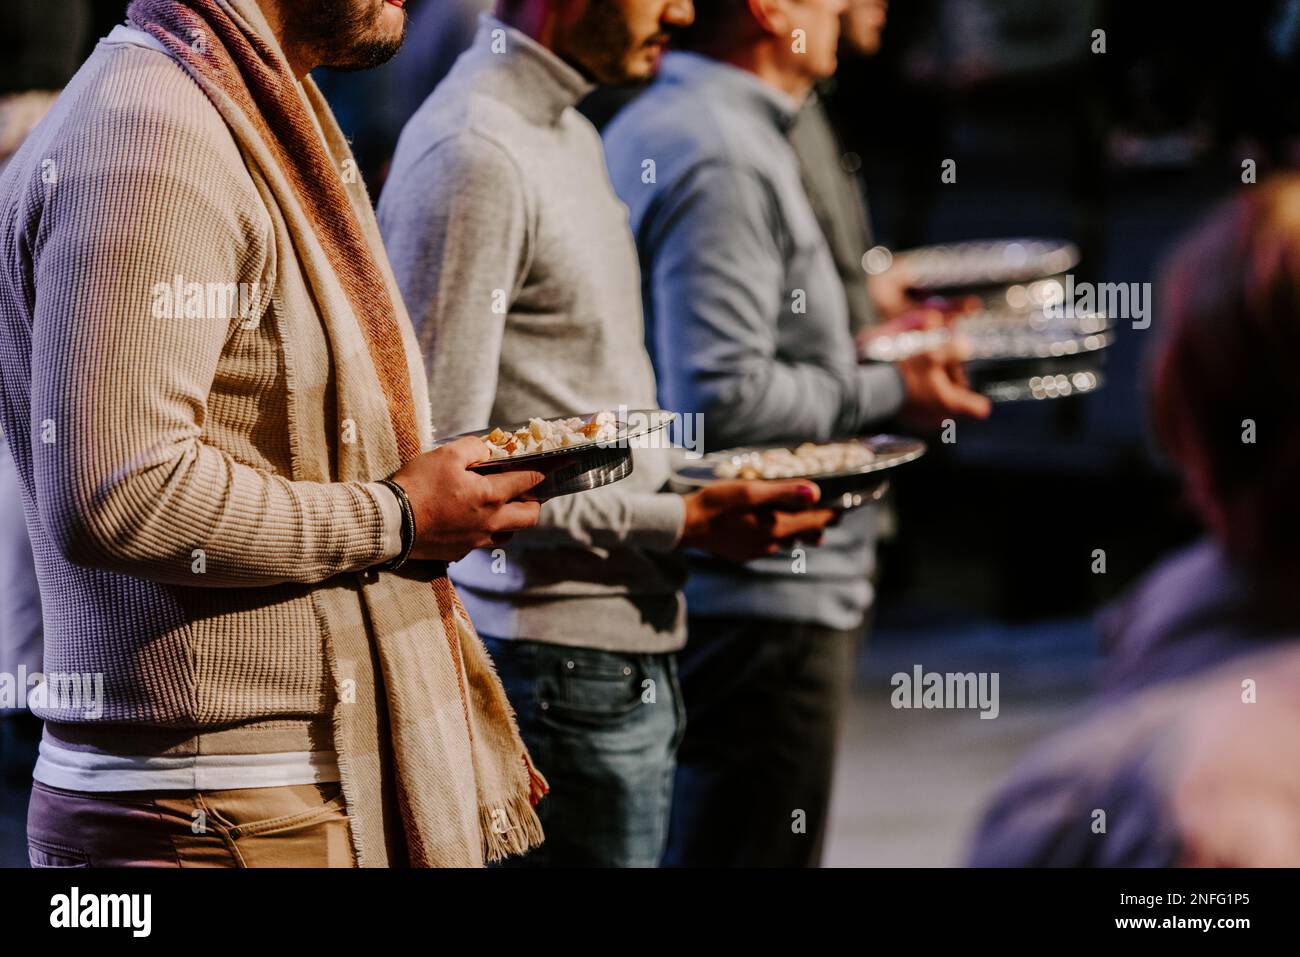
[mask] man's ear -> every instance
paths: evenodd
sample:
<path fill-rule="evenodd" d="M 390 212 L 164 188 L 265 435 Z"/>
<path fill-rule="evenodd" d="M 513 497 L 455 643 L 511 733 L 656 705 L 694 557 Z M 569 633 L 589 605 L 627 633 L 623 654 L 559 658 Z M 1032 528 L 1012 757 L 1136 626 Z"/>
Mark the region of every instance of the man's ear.
<path fill-rule="evenodd" d="M 790 21 L 786 0 L 747 0 L 748 8 L 752 17 L 763 32 L 773 36 L 786 36 L 791 32 Z"/>

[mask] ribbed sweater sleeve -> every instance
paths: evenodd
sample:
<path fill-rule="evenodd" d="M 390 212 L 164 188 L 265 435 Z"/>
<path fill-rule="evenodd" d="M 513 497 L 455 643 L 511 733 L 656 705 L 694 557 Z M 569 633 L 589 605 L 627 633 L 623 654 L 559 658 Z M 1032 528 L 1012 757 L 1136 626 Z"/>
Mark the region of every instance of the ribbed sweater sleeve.
<path fill-rule="evenodd" d="M 375 485 L 299 481 L 242 463 L 204 439 L 209 392 L 225 350 L 236 350 L 242 323 L 276 321 L 267 308 L 247 319 L 206 310 L 202 316 L 168 313 L 165 286 L 176 282 L 256 284 L 264 296 L 274 279 L 272 229 L 245 166 L 216 113 L 178 69 L 175 90 L 144 98 L 129 79 L 96 91 L 102 101 L 87 123 L 59 138 L 50 157 L 57 175 L 28 227 L 33 273 L 32 416 L 34 477 L 39 516 L 56 547 L 72 562 L 177 585 L 234 587 L 317 581 L 374 564 L 386 553 L 384 514 Z M 293 316 L 288 321 L 317 321 L 313 316 Z"/>

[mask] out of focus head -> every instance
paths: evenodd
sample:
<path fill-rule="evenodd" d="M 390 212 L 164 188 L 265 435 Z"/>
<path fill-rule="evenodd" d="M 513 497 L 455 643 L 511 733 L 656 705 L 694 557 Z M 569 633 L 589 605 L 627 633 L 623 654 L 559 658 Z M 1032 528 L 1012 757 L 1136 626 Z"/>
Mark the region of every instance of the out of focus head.
<path fill-rule="evenodd" d="M 841 45 L 845 52 L 861 56 L 871 56 L 879 51 L 887 16 L 889 0 L 849 0 L 847 8 L 841 18 Z"/>
<path fill-rule="evenodd" d="M 1156 427 L 1170 454 L 1183 468 L 1193 506 L 1232 558 L 1246 567 L 1273 574 L 1300 569 L 1300 433 L 1295 423 L 1300 412 L 1300 175 L 1289 174 L 1246 189 L 1218 209 L 1174 251 L 1162 275 L 1159 321 L 1165 327 L 1154 365 L 1153 408 Z"/>
<path fill-rule="evenodd" d="M 688 26 L 694 18 L 693 0 L 498 0 L 497 13 L 504 21 L 522 29 L 564 59 L 602 84 L 623 85 L 651 79 L 657 71 L 660 57 L 678 29 Z"/>
<path fill-rule="evenodd" d="M 807 87 L 830 76 L 836 71 L 841 18 L 847 9 L 847 0 L 713 0 L 698 5 L 695 25 L 684 33 L 682 45 L 714 58 L 749 66 L 757 60 L 770 63 L 773 69 Z"/>
<path fill-rule="evenodd" d="M 1176 755 L 1165 765 L 1169 771 L 1169 810 L 1179 833 L 1182 867 L 1300 867 L 1300 826 L 1294 810 L 1300 806 L 1300 740 L 1294 732 L 1300 719 L 1300 643 L 1290 642 L 1219 669 L 1183 698 L 1169 744 Z M 1246 674 L 1271 691 L 1243 707 L 1241 681 Z"/>
<path fill-rule="evenodd" d="M 391 59 L 402 45 L 405 28 L 405 0 L 260 0 L 263 9 L 271 20 L 292 63 L 310 68 L 321 66 L 344 70 L 357 70 L 375 67 Z"/>

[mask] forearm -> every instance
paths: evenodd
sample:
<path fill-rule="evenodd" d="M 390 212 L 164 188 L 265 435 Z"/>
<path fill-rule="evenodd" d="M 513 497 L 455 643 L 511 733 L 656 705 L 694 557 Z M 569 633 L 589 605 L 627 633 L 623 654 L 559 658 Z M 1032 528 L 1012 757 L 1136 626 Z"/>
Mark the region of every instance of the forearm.
<path fill-rule="evenodd" d="M 395 554 L 400 543 L 400 517 L 383 498 L 393 494 L 375 483 L 347 482 L 329 483 L 297 482 L 238 463 L 219 450 L 196 441 L 151 465 L 101 480 L 67 482 L 67 470 L 37 468 L 37 498 L 43 522 L 60 551 L 72 562 L 165 583 L 206 587 L 257 587 L 289 582 L 309 583 L 369 567 Z"/>
<path fill-rule="evenodd" d="M 857 392 L 856 406 L 852 413 L 856 425 L 849 431 L 856 432 L 865 431 L 894 416 L 901 410 L 906 398 L 906 394 L 902 378 L 895 367 L 888 363 L 866 363 L 858 367 L 856 376 Z"/>
<path fill-rule="evenodd" d="M 538 527 L 516 534 L 518 543 L 529 546 L 558 547 L 575 545 L 590 548 L 634 547 L 659 552 L 670 552 L 679 544 L 684 524 L 685 510 L 682 497 L 673 493 L 631 492 L 616 484 L 581 494 L 562 496 L 543 503 Z"/>

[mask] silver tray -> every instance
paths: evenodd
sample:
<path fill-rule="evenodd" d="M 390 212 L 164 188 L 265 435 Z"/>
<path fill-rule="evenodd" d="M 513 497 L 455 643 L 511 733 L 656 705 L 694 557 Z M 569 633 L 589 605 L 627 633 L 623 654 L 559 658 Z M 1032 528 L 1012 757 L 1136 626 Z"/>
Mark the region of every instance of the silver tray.
<path fill-rule="evenodd" d="M 892 362 L 948 344 L 959 336 L 969 352 L 963 364 L 973 389 L 998 402 L 1052 399 L 1084 394 L 1100 389 L 1105 380 L 1101 369 L 1104 352 L 1114 341 L 1114 333 L 1109 320 L 1098 312 L 1069 317 L 1055 317 L 1041 310 L 1034 313 L 1011 313 L 1004 311 L 983 311 L 955 320 L 951 326 L 877 337 L 864 343 L 860 357 L 863 361 Z"/>
<path fill-rule="evenodd" d="M 1075 245 L 1063 240 L 1039 238 L 1009 239 L 972 241 L 919 247 L 896 254 L 895 263 L 904 263 L 912 275 L 911 288 L 923 293 L 940 294 L 1027 282 L 1065 273 L 1079 263 L 1079 251 Z"/>
<path fill-rule="evenodd" d="M 1088 394 L 1101 388 L 1105 383 L 1105 373 L 1099 368 L 1077 368 L 1067 369 L 1063 365 L 1054 363 L 1055 368 L 1043 370 L 1030 375 L 1007 376 L 990 373 L 984 375 L 981 381 L 973 384 L 977 390 L 995 402 L 1040 401 Z"/>
<path fill-rule="evenodd" d="M 921 457 L 926 451 L 926 442 L 916 439 L 888 434 L 837 440 L 832 442 L 858 441 L 867 446 L 876 456 L 872 461 L 852 470 L 786 477 L 809 480 L 818 485 L 822 493 L 821 498 L 813 507 L 854 508 L 880 498 L 887 488 L 891 470 Z M 773 448 L 793 449 L 802 443 L 770 443 L 723 450 L 678 465 L 672 476 L 671 484 L 677 491 L 691 491 L 722 481 L 735 481 L 721 478 L 714 473 L 718 464 L 743 458 Z M 741 481 L 763 481 L 759 479 L 735 479 Z"/>
<path fill-rule="evenodd" d="M 656 409 L 629 410 L 621 408 L 614 410 L 620 427 L 614 439 L 603 442 L 590 442 L 546 451 L 486 460 L 469 468 L 484 475 L 533 469 L 544 473 L 545 479 L 524 495 L 527 499 L 543 501 L 559 496 L 592 490 L 624 479 L 633 472 L 633 449 L 653 445 L 655 434 L 666 428 L 675 418 L 674 413 Z M 465 437 L 484 438 L 493 431 L 493 427 L 443 438 L 434 443 L 435 448 Z M 589 412 L 571 416 L 551 415 L 547 419 L 576 417 L 589 424 L 599 412 Z M 526 427 L 526 423 L 500 427 L 510 432 Z"/>
<path fill-rule="evenodd" d="M 939 348 L 959 337 L 969 349 L 968 362 L 1058 358 L 1101 350 L 1112 344 L 1114 335 L 1108 318 L 1097 312 L 1066 318 L 1053 317 L 1045 312 L 1022 314 L 1003 312 L 981 311 L 954 320 L 949 326 L 911 331 L 869 339 L 861 349 L 861 361 L 895 362 L 921 352 Z"/>

